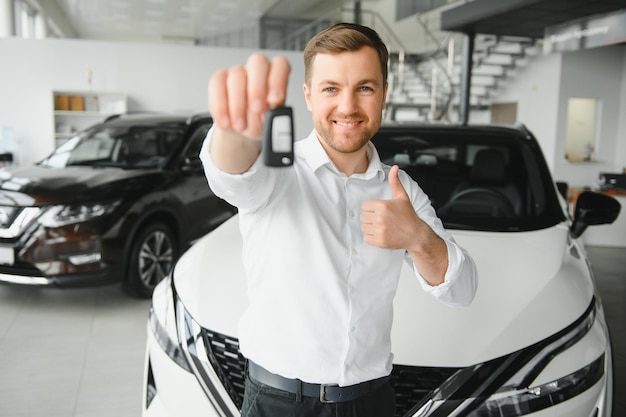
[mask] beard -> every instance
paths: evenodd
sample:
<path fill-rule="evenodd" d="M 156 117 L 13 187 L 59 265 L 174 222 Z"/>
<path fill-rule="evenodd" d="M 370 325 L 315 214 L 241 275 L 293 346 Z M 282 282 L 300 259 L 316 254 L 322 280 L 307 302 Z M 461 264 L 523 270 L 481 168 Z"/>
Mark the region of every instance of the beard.
<path fill-rule="evenodd" d="M 349 117 L 342 116 L 337 119 L 342 120 L 353 120 L 361 122 L 359 128 L 350 132 L 339 132 L 335 129 L 336 125 L 332 117 L 323 121 L 318 120 L 314 124 L 319 137 L 329 148 L 339 153 L 346 154 L 357 152 L 367 145 L 367 144 L 374 135 L 380 126 L 381 119 L 372 121 L 366 117 L 359 115 L 354 115 Z"/>

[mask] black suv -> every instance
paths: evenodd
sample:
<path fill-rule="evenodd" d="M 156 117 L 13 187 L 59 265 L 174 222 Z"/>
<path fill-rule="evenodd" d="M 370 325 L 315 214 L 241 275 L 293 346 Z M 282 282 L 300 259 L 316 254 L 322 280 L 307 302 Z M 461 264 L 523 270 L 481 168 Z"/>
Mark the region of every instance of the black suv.
<path fill-rule="evenodd" d="M 205 114 L 189 117 L 158 114 L 133 114 L 113 117 L 78 134 L 57 148 L 48 158 L 34 165 L 0 172 L 0 282 L 36 285 L 78 286 L 95 285 L 118 281 L 134 296 L 149 297 L 154 287 L 168 273 L 178 256 L 195 240 L 216 227 L 235 213 L 236 209 L 214 195 L 207 184 L 198 155 L 205 136 L 212 123 L 211 117 Z"/>

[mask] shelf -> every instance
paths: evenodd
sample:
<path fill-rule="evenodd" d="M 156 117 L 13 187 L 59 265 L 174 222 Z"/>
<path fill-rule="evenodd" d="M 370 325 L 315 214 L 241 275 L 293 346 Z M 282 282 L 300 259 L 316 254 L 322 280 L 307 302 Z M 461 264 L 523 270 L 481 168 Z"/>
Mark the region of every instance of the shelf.
<path fill-rule="evenodd" d="M 110 112 L 107 113 L 98 111 L 56 111 L 53 113 L 57 116 L 61 116 L 84 117 L 106 117 L 115 114 Z"/>
<path fill-rule="evenodd" d="M 127 99 L 126 94 L 117 92 L 85 91 L 58 90 L 53 92 L 52 97 L 53 101 L 54 131 L 55 146 L 59 145 L 69 138 L 79 132 L 105 120 L 107 118 L 116 114 L 123 114 L 127 112 Z"/>

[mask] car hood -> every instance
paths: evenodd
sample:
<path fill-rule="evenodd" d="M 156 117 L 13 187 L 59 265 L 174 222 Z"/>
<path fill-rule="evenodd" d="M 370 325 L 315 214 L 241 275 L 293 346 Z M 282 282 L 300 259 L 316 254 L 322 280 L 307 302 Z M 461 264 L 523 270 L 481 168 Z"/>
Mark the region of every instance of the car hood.
<path fill-rule="evenodd" d="M 139 179 L 145 176 L 145 171 L 133 170 L 124 170 L 117 168 L 102 168 L 82 167 L 52 168 L 34 165 L 8 171 L 0 172 L 0 200 L 26 201 L 28 195 L 33 204 L 68 203 L 94 199 L 119 198 L 129 187 L 136 190 L 144 188 L 143 181 Z M 124 181 L 127 187 L 110 186 Z M 14 197 L 19 194 L 23 195 L 22 199 Z"/>
<path fill-rule="evenodd" d="M 589 277 L 582 246 L 569 239 L 566 225 L 562 224 L 545 230 L 519 233 L 496 233 L 461 231 L 452 231 L 458 243 L 470 252 L 476 263 L 479 276 L 479 287 L 473 303 L 464 309 L 445 306 L 423 291 L 407 264 L 403 269 L 394 305 L 394 323 L 392 331 L 394 363 L 418 366 L 468 366 L 508 354 L 539 341 L 561 330 L 575 321 L 587 308 L 593 297 L 593 287 Z M 187 310 L 201 326 L 224 334 L 237 336 L 238 319 L 246 305 L 246 290 L 237 215 L 220 227 L 197 242 L 181 259 L 175 269 L 174 278 L 177 291 Z"/>

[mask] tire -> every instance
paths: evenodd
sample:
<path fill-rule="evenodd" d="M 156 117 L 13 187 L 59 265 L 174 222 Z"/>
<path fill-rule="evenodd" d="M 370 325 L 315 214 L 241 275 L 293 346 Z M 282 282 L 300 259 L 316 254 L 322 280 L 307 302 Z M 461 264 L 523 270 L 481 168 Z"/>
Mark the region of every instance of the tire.
<path fill-rule="evenodd" d="M 178 245 L 175 235 L 166 223 L 156 222 L 148 225 L 139 231 L 134 239 L 127 263 L 127 272 L 124 286 L 130 295 L 142 298 L 149 298 L 157 284 L 166 277 L 173 267 L 178 255 Z"/>

